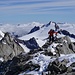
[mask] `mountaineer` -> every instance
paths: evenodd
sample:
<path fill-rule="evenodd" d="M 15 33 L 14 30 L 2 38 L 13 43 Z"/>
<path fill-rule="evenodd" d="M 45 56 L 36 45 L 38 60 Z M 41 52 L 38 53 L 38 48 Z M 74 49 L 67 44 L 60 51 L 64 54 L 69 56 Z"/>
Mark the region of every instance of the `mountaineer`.
<path fill-rule="evenodd" d="M 54 35 L 55 33 L 56 37 L 58 32 L 56 32 L 52 29 L 50 29 L 49 33 L 48 31 L 49 37 L 49 42 L 52 41 L 53 42 L 55 38 Z"/>

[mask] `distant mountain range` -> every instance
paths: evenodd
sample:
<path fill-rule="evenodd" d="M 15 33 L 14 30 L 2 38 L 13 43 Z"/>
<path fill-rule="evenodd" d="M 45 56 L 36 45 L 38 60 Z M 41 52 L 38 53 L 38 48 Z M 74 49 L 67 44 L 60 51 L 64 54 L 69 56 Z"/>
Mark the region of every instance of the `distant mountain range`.
<path fill-rule="evenodd" d="M 30 74 L 35 75 L 48 75 L 52 74 L 54 75 L 56 74 L 63 75 L 61 74 L 66 75 L 65 73 L 67 73 L 67 75 L 71 72 L 71 73 L 75 71 L 74 66 L 75 68 L 75 24 L 62 23 L 58 23 L 54 22 L 50 21 L 50 22 L 46 24 L 42 24 L 35 22 L 26 24 L 10 25 L 9 24 L 3 25 L 0 26 L 0 75 L 26 75 Z M 49 42 L 48 35 L 49 37 L 48 32 L 50 29 L 54 29 L 55 31 L 55 23 L 59 26 L 58 34 L 57 35 L 57 40 L 56 38 L 54 42 Z"/>

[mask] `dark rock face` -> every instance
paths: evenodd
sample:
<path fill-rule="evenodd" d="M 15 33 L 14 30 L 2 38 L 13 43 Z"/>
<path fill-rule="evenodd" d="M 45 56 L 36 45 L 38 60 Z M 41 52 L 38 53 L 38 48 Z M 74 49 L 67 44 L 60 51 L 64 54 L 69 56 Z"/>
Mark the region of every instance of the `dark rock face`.
<path fill-rule="evenodd" d="M 18 42 L 24 45 L 27 45 L 25 46 L 31 50 L 34 49 L 36 49 L 40 48 L 35 38 L 33 37 L 28 40 L 24 40 L 16 39 L 17 41 Z"/>
<path fill-rule="evenodd" d="M 20 73 L 25 71 L 26 72 L 26 71 L 32 71 L 35 70 L 38 71 L 40 67 L 38 64 L 32 63 L 32 61 L 29 61 L 31 59 L 33 58 L 33 56 L 31 56 L 29 54 L 25 54 L 25 55 L 21 54 L 13 58 L 12 60 L 9 60 L 7 62 L 4 63 L 5 62 L 1 63 L 1 65 L 0 65 L 0 75 L 18 75 Z M 28 61 L 28 62 L 27 62 Z"/>
<path fill-rule="evenodd" d="M 25 51 L 23 49 L 16 40 L 9 35 L 9 33 L 5 33 L 5 34 L 4 38 L 0 41 L 0 57 L 3 57 L 6 62 L 8 59 L 11 59 L 15 56 Z"/>
<path fill-rule="evenodd" d="M 32 29 L 31 30 L 28 34 L 32 33 L 40 29 L 40 27 L 38 26 L 36 26 Z"/>
<path fill-rule="evenodd" d="M 75 62 L 70 65 L 72 69 L 73 72 L 75 72 Z"/>
<path fill-rule="evenodd" d="M 48 48 L 48 46 L 52 44 L 52 42 L 47 42 L 41 47 L 44 48 Z"/>
<path fill-rule="evenodd" d="M 34 37 L 32 38 L 31 39 L 24 42 L 24 43 L 28 48 L 32 50 L 33 49 L 38 49 L 39 47 L 39 46 Z"/>
<path fill-rule="evenodd" d="M 47 27 L 51 24 L 51 20 L 48 24 L 45 24 L 40 28 Z"/>
<path fill-rule="evenodd" d="M 75 38 L 75 35 L 74 34 L 70 34 L 68 31 L 64 30 L 61 31 L 64 35 L 69 36 L 73 38 Z"/>
<path fill-rule="evenodd" d="M 46 23 L 46 27 L 47 27 L 51 24 L 51 20 L 47 25 Z"/>
<path fill-rule="evenodd" d="M 49 70 L 47 71 L 51 71 L 51 74 L 56 74 L 60 73 L 61 74 L 67 71 L 67 69 L 66 65 L 61 62 L 59 62 L 56 58 L 56 60 L 51 63 L 51 61 L 49 64 L 47 69 Z M 65 63 L 66 63 L 66 62 L 65 61 Z"/>

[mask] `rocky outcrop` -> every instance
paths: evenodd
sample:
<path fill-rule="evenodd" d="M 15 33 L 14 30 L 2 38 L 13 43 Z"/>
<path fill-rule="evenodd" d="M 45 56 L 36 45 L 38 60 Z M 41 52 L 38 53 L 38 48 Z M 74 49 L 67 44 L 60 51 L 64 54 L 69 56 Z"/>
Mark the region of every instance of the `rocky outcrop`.
<path fill-rule="evenodd" d="M 55 50 L 56 55 L 59 55 L 60 57 L 60 54 L 66 54 L 64 55 L 69 54 L 75 53 L 75 45 L 73 44 L 68 36 L 64 36 L 66 37 L 57 38 L 54 42 L 57 43 L 57 46 L 52 48 Z M 52 42 L 47 42 L 42 46 L 43 50 L 47 50 L 47 52 L 51 52 L 51 49 L 49 48 L 52 43 Z"/>
<path fill-rule="evenodd" d="M 60 73 L 61 74 L 67 71 L 66 62 L 64 61 L 60 62 L 60 60 L 59 62 L 57 58 L 56 60 L 51 63 L 51 61 L 49 64 L 47 70 L 51 72 L 51 74 L 56 74 Z"/>
<path fill-rule="evenodd" d="M 47 69 L 48 73 L 48 75 L 74 75 L 75 73 L 75 69 L 73 69 L 73 66 L 75 66 L 75 63 L 72 64 L 68 67 L 66 67 L 66 65 L 69 61 L 65 59 L 63 61 L 59 61 L 57 58 L 56 60 L 51 63 L 51 61 L 49 64 Z"/>
<path fill-rule="evenodd" d="M 31 53 L 25 54 L 21 54 L 23 53 L 19 54 L 19 55 L 14 57 L 12 60 L 8 60 L 7 62 L 2 62 L 0 65 L 0 75 L 17 75 L 22 72 L 30 71 L 34 71 L 32 70 L 38 71 L 40 68 L 39 64 L 36 64 L 29 60 L 33 59 L 34 55 L 31 55 L 34 53 L 29 54 Z"/>
<path fill-rule="evenodd" d="M 0 75 L 16 75 L 20 74 L 24 72 L 24 75 L 27 75 L 27 72 L 35 71 L 38 72 L 38 75 L 71 75 L 75 74 L 75 68 L 74 70 L 75 65 L 75 61 L 74 63 L 75 58 L 74 57 L 71 59 L 73 62 L 72 64 L 69 59 L 70 57 L 70 54 L 68 59 L 67 57 L 69 56 L 63 57 L 62 60 L 60 56 L 62 53 L 65 56 L 65 55 L 74 53 L 74 46 L 75 48 L 74 44 L 73 44 L 68 36 L 64 36 L 66 37 L 59 38 L 53 42 L 48 43 L 50 42 L 44 43 L 46 44 L 41 47 L 43 48 L 40 48 L 34 49 L 27 53 L 21 53 L 18 55 L 12 58 L 14 59 L 10 60 L 6 61 L 8 62 L 4 62 L 0 63 Z M 52 49 L 54 48 L 56 53 L 57 54 L 53 54 L 51 50 Z M 56 47 L 55 47 L 51 44 L 55 43 L 57 44 Z M 8 42 L 9 43 L 10 43 L 9 39 Z M 34 75 L 36 74 L 32 74 L 30 75 Z M 1 41 L 3 42 L 7 41 L 5 40 L 6 41 Z M 12 38 L 11 41 L 13 40 Z M 50 45 L 50 50 L 49 48 Z M 5 37 L 4 39 L 6 39 Z"/>
<path fill-rule="evenodd" d="M 0 40 L 0 57 L 4 58 L 5 62 L 6 61 L 13 58 L 15 56 L 25 51 L 23 49 L 16 40 L 9 35 L 9 33 L 5 33 L 4 38 L 3 36 L 2 40 Z"/>
<path fill-rule="evenodd" d="M 63 37 L 61 40 L 57 40 L 60 42 L 59 43 L 56 47 L 56 51 L 60 54 L 68 54 L 75 53 L 75 48 L 74 44 L 73 44 L 68 36 Z"/>

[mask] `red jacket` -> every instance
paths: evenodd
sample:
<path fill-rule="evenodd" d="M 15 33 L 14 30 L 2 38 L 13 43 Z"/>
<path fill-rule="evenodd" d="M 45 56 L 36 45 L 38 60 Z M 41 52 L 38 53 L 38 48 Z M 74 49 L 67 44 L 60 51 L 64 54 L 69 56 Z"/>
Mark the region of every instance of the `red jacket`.
<path fill-rule="evenodd" d="M 55 30 L 51 30 L 47 33 L 51 36 L 53 36 L 54 33 L 57 35 L 57 34 L 58 33 L 53 31 Z"/>

